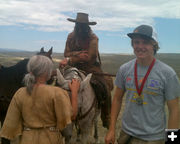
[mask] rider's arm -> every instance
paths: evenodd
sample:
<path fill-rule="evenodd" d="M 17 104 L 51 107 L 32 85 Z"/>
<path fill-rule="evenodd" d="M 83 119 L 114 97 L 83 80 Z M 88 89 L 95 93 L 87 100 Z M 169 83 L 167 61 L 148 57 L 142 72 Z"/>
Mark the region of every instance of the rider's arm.
<path fill-rule="evenodd" d="M 84 53 L 88 56 L 84 58 L 83 59 L 79 57 L 79 54 L 84 52 L 80 51 L 73 51 L 70 49 L 70 45 L 71 35 L 69 35 L 66 42 L 66 48 L 65 46 L 64 56 L 69 58 L 69 63 L 72 64 L 82 62 L 86 62 L 93 63 L 97 60 L 96 59 L 98 52 L 98 38 L 95 36 L 92 37 L 90 41 L 88 50 Z"/>
<path fill-rule="evenodd" d="M 94 34 L 91 39 L 89 44 L 89 48 L 87 52 L 88 57 L 85 59 L 83 60 L 86 62 L 90 63 L 94 63 L 96 60 L 98 53 L 98 39 Z"/>
<path fill-rule="evenodd" d="M 79 51 L 73 51 L 70 49 L 70 45 L 72 37 L 73 37 L 73 33 L 70 33 L 67 38 L 66 43 L 66 44 L 64 52 L 64 57 L 77 57 L 77 55 L 81 52 Z"/>

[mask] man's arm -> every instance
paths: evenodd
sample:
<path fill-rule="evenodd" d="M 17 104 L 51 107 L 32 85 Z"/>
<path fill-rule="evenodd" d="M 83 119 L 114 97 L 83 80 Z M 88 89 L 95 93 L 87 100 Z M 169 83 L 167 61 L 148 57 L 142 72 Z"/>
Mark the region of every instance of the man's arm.
<path fill-rule="evenodd" d="M 124 90 L 120 89 L 121 88 L 116 87 L 115 93 L 113 99 L 111 113 L 111 117 L 110 126 L 109 130 L 115 130 L 115 126 L 117 119 L 119 113 L 122 105 L 122 99 L 124 95 Z"/>
<path fill-rule="evenodd" d="M 167 101 L 167 104 L 169 112 L 168 127 L 168 129 L 178 129 L 179 127 L 179 98 L 178 98 L 171 100 Z"/>
<path fill-rule="evenodd" d="M 114 144 L 115 140 L 115 128 L 118 115 L 121 109 L 123 96 L 124 96 L 124 90 L 120 89 L 121 88 L 116 87 L 115 93 L 113 99 L 111 111 L 111 116 L 110 127 L 108 132 L 105 138 L 105 140 L 106 144 L 110 144 L 110 143 Z"/>
<path fill-rule="evenodd" d="M 89 44 L 89 48 L 87 52 L 88 57 L 83 60 L 86 62 L 91 62 L 89 63 L 93 62 L 94 63 L 95 62 L 98 55 L 98 38 L 94 36 L 92 40 L 91 40 Z"/>
<path fill-rule="evenodd" d="M 69 35 L 66 42 L 64 53 L 64 57 L 77 57 L 80 53 L 80 51 L 71 51 L 69 44 L 70 46 L 70 40 L 72 36 L 72 34 L 69 34 Z"/>
<path fill-rule="evenodd" d="M 98 51 L 98 38 L 95 36 L 91 39 L 89 45 L 89 49 L 85 51 L 71 51 L 70 48 L 70 43 L 72 35 L 73 34 L 70 34 L 67 39 L 65 48 L 64 52 L 64 56 L 67 57 L 69 57 L 69 62 L 72 64 L 80 62 L 94 62 L 96 59 Z"/>

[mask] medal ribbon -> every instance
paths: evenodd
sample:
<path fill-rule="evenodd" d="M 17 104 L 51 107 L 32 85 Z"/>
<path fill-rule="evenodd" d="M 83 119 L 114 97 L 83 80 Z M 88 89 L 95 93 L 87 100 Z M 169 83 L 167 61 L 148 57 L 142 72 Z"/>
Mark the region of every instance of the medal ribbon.
<path fill-rule="evenodd" d="M 142 83 L 140 87 L 140 88 L 139 90 L 138 84 L 137 71 L 137 59 L 135 63 L 134 76 L 136 88 L 137 91 L 139 96 L 141 95 L 144 85 L 153 67 L 156 60 L 155 58 L 154 58 L 150 66 L 149 67 L 147 72 L 146 73 L 145 77 L 143 79 Z"/>

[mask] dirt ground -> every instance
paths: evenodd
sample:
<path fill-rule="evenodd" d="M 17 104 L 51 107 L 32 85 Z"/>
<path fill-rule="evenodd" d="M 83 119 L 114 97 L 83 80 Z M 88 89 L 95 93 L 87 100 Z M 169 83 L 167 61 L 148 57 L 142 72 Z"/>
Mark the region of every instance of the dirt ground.
<path fill-rule="evenodd" d="M 105 144 L 104 139 L 108 131 L 106 131 L 108 130 L 102 127 L 102 123 L 100 119 L 100 117 L 98 123 L 99 138 L 99 144 L 104 144 L 104 142 Z M 122 108 L 122 109 L 118 117 L 116 125 L 116 140 L 118 138 L 121 127 L 121 121 L 122 115 L 124 108 L 124 102 L 123 103 Z M 124 101 L 125 98 L 124 96 L 123 101 Z"/>

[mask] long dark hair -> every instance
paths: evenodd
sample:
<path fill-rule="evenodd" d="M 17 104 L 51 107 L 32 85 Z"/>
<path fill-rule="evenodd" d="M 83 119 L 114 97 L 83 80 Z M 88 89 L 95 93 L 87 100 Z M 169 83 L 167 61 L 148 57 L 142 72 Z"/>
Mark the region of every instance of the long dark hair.
<path fill-rule="evenodd" d="M 75 35 L 74 35 L 76 40 L 76 38 L 80 39 L 85 40 L 89 38 L 90 38 L 91 30 L 90 26 L 88 24 L 80 23 L 75 23 L 75 25 L 74 29 Z"/>
<path fill-rule="evenodd" d="M 75 23 L 74 32 L 74 36 L 73 34 L 72 41 L 71 40 L 73 47 L 74 50 L 82 50 L 82 48 L 79 42 L 82 41 L 80 42 L 84 42 L 88 40 L 88 41 L 90 40 L 92 31 L 89 25 L 88 24 L 80 23 Z"/>

